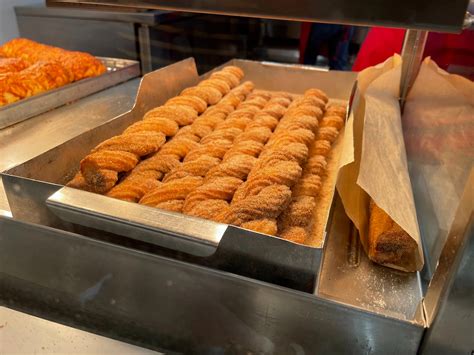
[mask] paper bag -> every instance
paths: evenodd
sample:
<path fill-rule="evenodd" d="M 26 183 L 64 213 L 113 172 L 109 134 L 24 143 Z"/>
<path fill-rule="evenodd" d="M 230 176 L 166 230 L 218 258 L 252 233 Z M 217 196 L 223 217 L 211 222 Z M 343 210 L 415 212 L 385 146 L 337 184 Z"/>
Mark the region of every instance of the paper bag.
<path fill-rule="evenodd" d="M 386 264 L 384 265 L 406 271 L 420 270 L 424 263 L 422 247 L 411 185 L 408 171 L 399 104 L 399 92 L 401 68 L 401 58 L 397 55 L 377 66 L 369 68 L 361 72 L 358 77 L 358 94 L 346 127 L 337 188 L 347 214 L 359 231 L 362 244 L 367 252 L 368 248 L 368 227 L 370 198 L 398 224 L 416 243 L 418 247 L 413 266 L 408 270 L 398 265 Z"/>

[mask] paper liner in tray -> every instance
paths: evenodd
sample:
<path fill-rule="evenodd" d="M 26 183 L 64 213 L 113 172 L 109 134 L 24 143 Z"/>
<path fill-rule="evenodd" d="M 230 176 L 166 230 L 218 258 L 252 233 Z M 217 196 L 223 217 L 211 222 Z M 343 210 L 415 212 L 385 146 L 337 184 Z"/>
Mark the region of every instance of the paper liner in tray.
<path fill-rule="evenodd" d="M 401 57 L 395 56 L 378 66 L 369 68 L 361 72 L 358 77 L 358 98 L 346 126 L 346 133 L 344 137 L 337 188 L 347 214 L 358 230 L 365 250 L 368 251 L 368 227 L 370 198 L 396 222 L 417 243 L 418 251 L 411 265 L 401 265 L 385 264 L 387 266 L 407 271 L 421 270 L 424 260 L 414 200 L 408 169 L 401 120 L 399 101 L 399 92 L 401 68 Z"/>

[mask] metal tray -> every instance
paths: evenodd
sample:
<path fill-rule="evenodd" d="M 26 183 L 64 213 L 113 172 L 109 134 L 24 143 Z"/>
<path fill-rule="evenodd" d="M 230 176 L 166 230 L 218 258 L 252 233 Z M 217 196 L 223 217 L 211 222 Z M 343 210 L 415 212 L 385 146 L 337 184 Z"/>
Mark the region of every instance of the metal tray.
<path fill-rule="evenodd" d="M 30 97 L 8 105 L 0 107 L 0 129 L 4 128 L 71 102 L 120 83 L 140 75 L 139 61 L 101 57 L 97 57 L 103 62 L 107 69 L 107 72 L 97 77 L 84 79 L 44 93 Z"/>
<path fill-rule="evenodd" d="M 135 105 L 132 110 L 12 169 L 8 170 L 2 178 L 4 183 L 14 218 L 23 218 L 29 222 L 44 224 L 73 231 L 80 225 L 149 244 L 174 250 L 181 253 L 179 257 L 204 265 L 310 292 L 314 289 L 322 254 L 322 248 L 309 247 L 235 227 L 147 207 L 61 186 L 76 172 L 79 162 L 95 145 L 107 138 L 122 131 L 126 126 L 140 119 L 146 110 L 160 104 L 184 88 L 197 82 L 198 77 L 193 60 L 186 60 L 146 75 L 142 80 Z M 309 67 L 256 62 L 243 60 L 234 60 L 229 63 L 242 67 L 248 80 L 252 80 L 258 88 L 272 90 L 285 90 L 299 94 L 309 87 L 320 87 L 333 99 L 346 100 L 350 96 L 355 78 L 355 73 L 322 71 Z M 37 211 L 33 218 L 30 213 L 31 208 Z M 29 203 L 29 209 L 24 209 L 25 203 Z"/>

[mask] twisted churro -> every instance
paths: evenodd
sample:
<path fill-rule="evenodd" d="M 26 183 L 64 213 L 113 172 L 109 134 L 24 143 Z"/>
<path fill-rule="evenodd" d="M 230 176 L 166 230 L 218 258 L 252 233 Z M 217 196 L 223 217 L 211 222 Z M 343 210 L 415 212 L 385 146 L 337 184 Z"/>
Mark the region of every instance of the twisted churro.
<path fill-rule="evenodd" d="M 287 145 L 293 143 L 301 143 L 307 146 L 313 141 L 315 137 L 314 133 L 311 130 L 300 128 L 292 130 L 281 130 L 281 134 L 275 134 L 270 140 L 269 145 L 270 149 L 272 147 L 279 148 Z"/>
<path fill-rule="evenodd" d="M 213 105 L 219 102 L 222 98 L 222 93 L 218 89 L 211 86 L 196 86 L 185 89 L 181 92 L 181 95 L 188 96 L 186 95 L 192 96 L 196 96 L 206 101 L 208 105 Z"/>
<path fill-rule="evenodd" d="M 212 156 L 207 155 L 203 155 L 196 159 L 185 162 L 165 176 L 163 180 L 165 183 L 169 181 L 175 180 L 187 176 L 203 176 L 212 168 L 216 166 L 220 163 L 220 159 Z"/>
<path fill-rule="evenodd" d="M 251 195 L 256 195 L 263 189 L 268 186 L 275 185 L 284 185 L 291 188 L 301 175 L 302 169 L 299 164 L 293 161 L 280 161 L 273 165 L 265 166 L 252 175 L 251 179 L 247 180 L 240 190 L 239 194 L 235 196 L 233 202 L 236 202 L 246 198 Z"/>
<path fill-rule="evenodd" d="M 158 188 L 147 194 L 140 200 L 140 204 L 155 206 L 159 203 L 172 200 L 184 200 L 187 195 L 196 188 L 202 184 L 203 177 L 187 176 L 186 177 L 176 180 L 171 181 L 158 187 Z"/>
<path fill-rule="evenodd" d="M 328 155 L 331 148 L 331 142 L 330 142 L 326 140 L 318 140 L 316 141 L 315 141 L 311 148 L 315 155 L 319 155 L 326 156 Z"/>
<path fill-rule="evenodd" d="M 327 162 L 324 156 L 318 155 L 312 155 L 307 161 L 304 167 L 305 176 L 306 175 L 317 175 L 321 176 L 324 172 L 327 166 Z"/>
<path fill-rule="evenodd" d="M 263 125 L 261 127 L 257 127 L 253 124 L 251 127 L 247 126 L 246 130 L 240 134 L 235 138 L 234 143 L 237 144 L 244 141 L 252 141 L 265 144 L 268 141 L 272 134 L 272 130 L 267 127 Z"/>
<path fill-rule="evenodd" d="M 183 207 L 184 203 L 184 200 L 168 200 L 168 201 L 157 203 L 154 207 L 170 211 L 177 212 L 182 212 Z"/>
<path fill-rule="evenodd" d="M 141 196 L 147 191 L 158 187 L 162 184 L 158 179 L 159 175 L 153 171 L 146 171 L 141 173 L 136 173 L 125 178 L 118 188 L 112 189 L 106 194 L 107 196 L 131 202 L 137 202 L 137 196 Z"/>
<path fill-rule="evenodd" d="M 308 233 L 306 229 L 302 227 L 295 226 L 291 226 L 284 229 L 283 230 L 279 235 L 283 238 L 290 241 L 301 244 L 304 244 L 308 237 Z"/>
<path fill-rule="evenodd" d="M 223 158 L 224 161 L 229 159 L 235 156 L 244 155 L 249 155 L 255 157 L 259 155 L 262 150 L 264 145 L 263 143 L 251 140 L 244 140 L 246 141 L 241 141 L 234 144 L 226 153 Z"/>
<path fill-rule="evenodd" d="M 208 182 L 220 177 L 233 177 L 237 178 L 241 180 L 245 180 L 257 160 L 255 157 L 243 154 L 239 154 L 230 158 L 218 165 L 209 170 L 205 176 L 205 181 Z"/>
<path fill-rule="evenodd" d="M 306 196 L 315 197 L 317 196 L 322 184 L 321 177 L 318 175 L 311 175 L 309 174 L 302 177 L 294 188 L 293 191 L 293 196 L 295 197 Z"/>
<path fill-rule="evenodd" d="M 236 189 L 240 186 L 242 182 L 240 179 L 233 177 L 219 177 L 206 184 L 200 186 L 190 193 L 186 198 L 183 210 L 185 213 L 192 210 L 194 206 L 205 200 L 224 200 L 229 202 L 232 198 Z"/>
<path fill-rule="evenodd" d="M 344 125 L 344 120 L 342 117 L 334 115 L 335 116 L 331 116 L 325 115 L 322 120 L 321 125 L 323 127 L 333 127 L 337 129 L 339 131 Z"/>
<path fill-rule="evenodd" d="M 241 227 L 247 229 L 257 232 L 270 235 L 276 235 L 277 231 L 277 223 L 275 219 L 270 219 L 266 218 L 264 219 L 255 220 L 243 223 L 242 223 Z"/>
<path fill-rule="evenodd" d="M 291 199 L 291 191 L 289 187 L 284 185 L 273 185 L 264 188 L 256 195 L 250 196 L 243 200 L 231 204 L 230 209 L 217 216 L 217 220 L 227 223 L 239 226 L 246 222 L 262 219 L 276 219 L 287 206 Z"/>
<path fill-rule="evenodd" d="M 175 121 L 179 126 L 183 126 L 191 124 L 197 117 L 197 111 L 192 107 L 184 105 L 167 105 L 155 108 L 149 111 L 144 115 L 143 119 L 146 120 L 160 117 L 170 119 Z"/>
<path fill-rule="evenodd" d="M 178 132 L 179 128 L 178 124 L 173 120 L 162 117 L 158 117 L 156 118 L 139 121 L 128 127 L 124 132 L 124 134 L 149 131 L 160 132 L 167 136 L 173 136 Z"/>
<path fill-rule="evenodd" d="M 186 214 L 201 218 L 215 220 L 218 215 L 229 209 L 229 204 L 227 201 L 218 199 L 207 199 L 195 205 L 190 209 L 186 213 Z"/>
<path fill-rule="evenodd" d="M 200 146 L 195 149 L 191 150 L 185 157 L 184 162 L 195 160 L 204 155 L 210 156 L 222 159 L 224 155 L 232 145 L 231 141 L 223 139 L 219 139 L 211 142 L 207 144 Z"/>
<path fill-rule="evenodd" d="M 107 196 L 132 202 L 136 202 L 147 192 L 161 185 L 160 179 L 168 172 L 179 164 L 179 159 L 173 155 L 156 155 L 153 157 L 148 159 L 137 165 L 133 171 L 118 184 L 109 191 L 107 192 Z"/>
<path fill-rule="evenodd" d="M 187 106 L 192 108 L 199 114 L 203 113 L 206 109 L 207 107 L 207 102 L 199 97 L 195 96 L 187 95 L 183 95 L 181 96 L 177 96 L 170 99 L 166 102 L 166 105 L 178 105 Z"/>
<path fill-rule="evenodd" d="M 311 116 L 304 116 L 298 116 L 298 120 L 290 120 L 282 122 L 279 126 L 279 129 L 292 130 L 303 129 L 313 131 L 311 132 L 316 133 L 319 125 L 317 120 L 313 119 L 315 118 Z"/>
<path fill-rule="evenodd" d="M 315 199 L 309 196 L 302 196 L 293 198 L 292 202 L 284 212 L 282 213 L 281 218 L 282 223 L 281 224 L 280 229 L 284 229 L 292 226 L 305 227 L 311 219 L 316 203 Z"/>
<path fill-rule="evenodd" d="M 326 140 L 332 143 L 336 140 L 339 134 L 339 130 L 337 128 L 333 127 L 322 127 L 318 130 L 317 139 L 318 140 Z"/>
<path fill-rule="evenodd" d="M 180 159 L 184 158 L 193 148 L 199 147 L 199 143 L 194 140 L 189 139 L 189 137 L 182 135 L 183 136 L 178 136 L 173 139 L 165 144 L 162 148 L 159 153 L 161 155 L 173 155 Z"/>

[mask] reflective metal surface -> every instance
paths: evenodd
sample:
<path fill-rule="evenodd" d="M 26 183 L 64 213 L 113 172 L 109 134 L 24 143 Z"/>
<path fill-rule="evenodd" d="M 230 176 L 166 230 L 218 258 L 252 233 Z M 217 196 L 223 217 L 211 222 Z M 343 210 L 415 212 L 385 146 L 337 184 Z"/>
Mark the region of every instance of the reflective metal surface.
<path fill-rule="evenodd" d="M 409 91 L 414 82 L 419 71 L 428 34 L 428 31 L 408 30 L 406 32 L 402 50 L 402 69 L 400 81 L 400 102 L 402 111 Z"/>
<path fill-rule="evenodd" d="M 452 0 L 448 3 L 443 0 L 403 0 L 388 2 L 384 1 L 362 0 L 355 2 L 344 0 L 333 0 L 329 6 L 326 1 L 302 0 L 291 3 L 284 0 L 275 0 L 271 2 L 263 0 L 230 0 L 224 1 L 198 0 L 46 0 L 47 6 L 98 6 L 105 7 L 109 6 L 130 8 L 153 9 L 160 9 L 253 17 L 318 22 L 351 24 L 355 25 L 396 27 L 429 30 L 456 32 L 461 31 L 469 0 Z"/>
<path fill-rule="evenodd" d="M 364 252 L 356 229 L 349 220 L 344 211 L 340 198 L 337 195 L 333 210 L 333 220 L 328 231 L 328 236 L 324 250 L 322 265 L 316 290 L 316 295 L 375 313 L 392 317 L 424 325 L 421 303 L 423 297 L 419 274 L 402 272 L 378 265 L 370 261 Z"/>
<path fill-rule="evenodd" d="M 90 9 L 69 9 L 49 7 L 42 6 L 15 6 L 15 13 L 17 16 L 40 17 L 65 18 L 72 19 L 86 19 L 102 21 L 107 21 L 133 23 L 139 23 L 152 26 L 158 24 L 162 15 L 169 13 L 164 11 L 123 11 L 115 11 L 111 10 L 107 11 L 103 11 Z"/>
<path fill-rule="evenodd" d="M 443 249 L 435 272 L 429 286 L 424 302 L 429 329 L 424 340 L 421 354 L 450 354 L 471 353 L 474 347 L 472 332 L 474 317 L 474 216 L 473 208 L 474 184 L 474 170 L 472 170 L 465 190 L 463 194 L 452 226 Z"/>
<path fill-rule="evenodd" d="M 117 246 L 46 227 L 0 218 L 0 258 L 1 268 L 0 299 L 5 306 L 26 311 L 33 314 L 114 338 L 166 352 L 176 351 L 184 353 L 239 353 L 312 354 L 316 353 L 387 354 L 415 354 L 424 330 L 422 326 L 388 317 L 370 313 L 316 297 L 311 294 L 298 292 L 235 275 Z"/>
<path fill-rule="evenodd" d="M 124 201 L 111 199 L 101 195 L 89 193 L 70 188 L 64 187 L 50 196 L 47 200 L 48 207 L 63 220 L 79 224 L 150 243 L 199 256 L 208 256 L 213 254 L 227 228 L 227 225 L 184 215 L 185 214 L 164 211 Z"/>
<path fill-rule="evenodd" d="M 0 107 L 0 129 L 4 128 L 55 108 L 84 97 L 104 89 L 138 76 L 140 73 L 138 61 L 110 58 L 99 58 L 107 68 L 107 73 L 101 75 L 97 77 L 83 79 L 56 89 L 47 91 L 41 94 L 36 95 L 2 107 Z"/>

